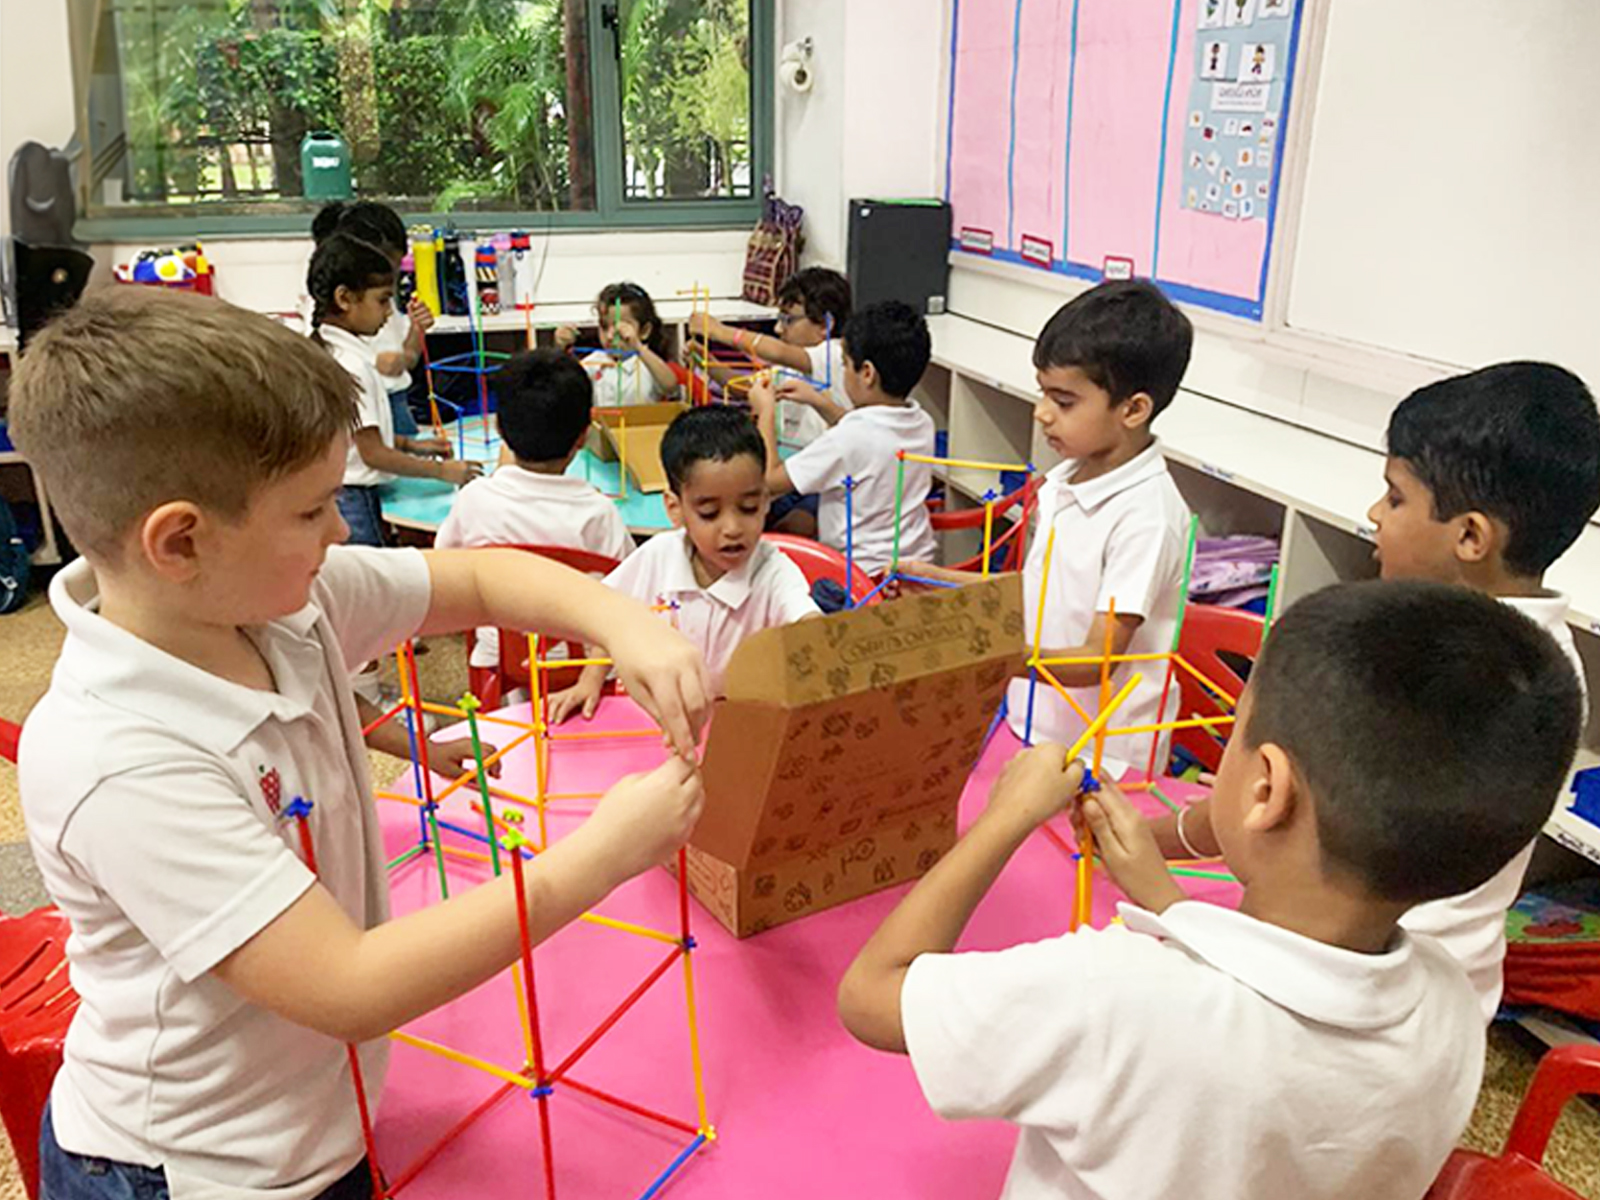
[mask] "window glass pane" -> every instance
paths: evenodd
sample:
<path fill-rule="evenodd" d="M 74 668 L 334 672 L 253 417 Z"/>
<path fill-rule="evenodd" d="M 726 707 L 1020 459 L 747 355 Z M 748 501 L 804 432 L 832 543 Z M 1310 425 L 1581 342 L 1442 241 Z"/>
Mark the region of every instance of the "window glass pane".
<path fill-rule="evenodd" d="M 356 191 L 418 208 L 521 210 L 592 209 L 596 196 L 585 0 L 106 0 L 108 15 L 89 92 L 96 203 L 300 208 L 318 187 L 302 173 L 302 143 L 308 133 L 327 131 L 344 142 Z M 338 167 L 330 150 L 312 172 Z"/>
<path fill-rule="evenodd" d="M 754 195 L 751 139 L 750 0 L 621 0 L 616 37 L 622 100 L 624 195 L 629 200 L 747 198 Z"/>

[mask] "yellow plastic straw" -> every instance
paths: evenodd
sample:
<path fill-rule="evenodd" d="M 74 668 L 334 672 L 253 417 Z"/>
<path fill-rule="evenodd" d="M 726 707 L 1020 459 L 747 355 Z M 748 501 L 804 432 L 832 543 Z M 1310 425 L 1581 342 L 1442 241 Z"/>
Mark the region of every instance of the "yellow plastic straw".
<path fill-rule="evenodd" d="M 903 456 L 906 461 L 935 465 L 942 465 L 957 469 L 969 469 L 989 471 L 1024 472 L 1029 469 L 1026 464 L 1000 463 L 975 460 L 944 458 L 916 454 L 907 452 Z"/>
<path fill-rule="evenodd" d="M 440 1044 L 398 1030 L 390 1033 L 391 1039 L 429 1052 L 453 1062 L 476 1069 L 509 1083 L 530 1090 L 535 1086 L 535 1082 L 524 1074 L 511 1071 L 498 1065 Z"/>
<path fill-rule="evenodd" d="M 673 945 L 680 944 L 681 940 L 678 936 L 644 926 L 593 913 L 585 913 L 579 919 L 585 922 Z"/>

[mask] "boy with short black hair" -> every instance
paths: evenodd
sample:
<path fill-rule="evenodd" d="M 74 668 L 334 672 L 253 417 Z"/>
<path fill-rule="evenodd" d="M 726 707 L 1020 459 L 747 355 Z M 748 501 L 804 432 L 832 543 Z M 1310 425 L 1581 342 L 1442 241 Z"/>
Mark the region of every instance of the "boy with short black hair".
<path fill-rule="evenodd" d="M 754 632 L 819 614 L 803 573 L 778 547 L 761 539 L 768 501 L 762 474 L 764 455 L 761 437 L 747 415 L 732 407 L 713 405 L 689 409 L 675 418 L 661 441 L 661 459 L 669 482 L 664 504 L 675 530 L 652 539 L 607 577 L 606 584 L 638 600 L 655 605 L 703 655 L 714 694 L 720 695 L 726 667 L 739 643 Z M 577 712 L 590 719 L 597 709 L 608 669 L 587 667 L 576 686 L 551 696 L 548 719 L 557 724 Z"/>
<path fill-rule="evenodd" d="M 1151 423 L 1173 402 L 1188 364 L 1193 338 L 1190 322 L 1153 284 L 1145 281 L 1105 282 L 1065 304 L 1044 326 L 1032 355 L 1041 392 L 1033 415 L 1041 438 L 1063 461 L 1046 472 L 1040 486 L 1023 571 L 1029 646 L 1037 640 L 1046 658 L 1092 658 L 1105 654 L 1108 623 L 1113 654 L 1159 654 L 1169 652 L 1181 602 L 1181 580 L 1191 515 L 1171 476 Z M 1018 678 L 1007 692 L 1007 720 L 1017 738 L 1071 743 L 1084 730 L 1084 720 L 1045 685 Z M 1129 765 L 1143 770 L 1156 741 L 1158 770 L 1164 763 L 1166 734 L 1112 736 L 1106 743 L 1107 772 L 1117 778 Z M 1150 671 L 1119 712 L 1120 727 L 1150 726 L 1162 720 L 1160 675 Z M 1086 663 L 1051 668 L 1082 709 L 1093 714 L 1099 706 L 1100 665 Z M 977 576 L 917 561 L 906 567 L 909 574 L 961 583 Z M 1113 668 L 1112 679 L 1127 676 L 1128 665 Z M 1042 628 L 1033 628 L 1042 610 Z"/>
<path fill-rule="evenodd" d="M 1382 577 L 1456 584 L 1497 598 L 1542 626 L 1558 644 L 1584 684 L 1583 667 L 1567 620 L 1568 599 L 1544 587 L 1543 574 L 1575 541 L 1600 504 L 1600 413 L 1588 388 L 1572 373 L 1551 364 L 1512 361 L 1440 381 L 1412 393 L 1396 409 L 1389 423 L 1385 494 L 1369 510 Z M 1498 874 L 1473 890 L 1419 906 L 1403 918 L 1406 929 L 1435 936 L 1464 967 L 1478 992 L 1485 1022 L 1493 1019 L 1502 994 L 1506 912 L 1516 900 L 1534 849 L 1532 839 Z M 1159 843 L 1174 857 L 1215 850 L 1204 801 L 1174 817 L 1154 822 Z"/>
<path fill-rule="evenodd" d="M 1551 639 L 1526 618 L 1467 590 L 1423 583 L 1369 583 L 1332 588 L 1302 600 L 1282 616 L 1255 667 L 1218 775 L 1210 812 L 1224 859 L 1244 886 L 1239 912 L 1188 899 L 1168 871 L 1148 826 L 1114 784 L 1082 795 L 1083 769 L 1054 744 L 1019 753 L 995 785 L 986 811 L 870 938 L 839 986 L 840 1017 L 860 1041 L 909 1056 L 928 1102 L 946 1118 L 1005 1118 L 1021 1127 L 1005 1196 L 1180 1196 L 1198 1200 L 1414 1200 L 1429 1187 L 1471 1115 L 1483 1070 L 1484 1033 L 1471 988 L 1445 950 L 1398 923 L 1412 905 L 1476 887 L 1502 867 L 1545 821 L 1576 747 L 1582 703 L 1572 671 Z M 991 953 L 951 953 L 972 913 L 1020 845 L 1063 808 L 1091 831 L 1106 871 L 1127 897 L 1119 923 Z"/>
<path fill-rule="evenodd" d="M 825 432 L 786 461 L 779 455 L 775 389 L 766 381 L 751 388 L 751 405 L 767 447 L 767 484 L 775 496 L 790 490 L 820 495 L 818 540 L 843 553 L 848 549 L 856 565 L 871 573 L 886 571 L 897 558 L 913 559 L 931 556 L 936 546 L 925 502 L 933 482 L 929 463 L 905 461 L 903 486 L 897 487 L 902 453 L 932 456 L 936 431 L 932 419 L 910 396 L 931 358 L 931 342 L 925 319 L 908 305 L 891 301 L 870 306 L 855 314 L 845 327 L 843 384 L 853 407 Z M 847 506 L 845 479 L 852 480 Z"/>
<path fill-rule="evenodd" d="M 435 539 L 437 548 L 525 545 L 580 549 L 620 561 L 633 552 L 634 543 L 615 503 L 585 480 L 566 473 L 591 427 L 593 384 L 582 364 L 558 350 L 532 350 L 515 355 L 494 376 L 498 429 L 508 456 L 491 475 L 468 484 L 457 496 Z M 487 626 L 478 630 L 470 659 L 472 668 L 490 669 L 499 663 L 499 630 Z"/>
<path fill-rule="evenodd" d="M 94 291 L 35 338 L 11 385 L 10 430 L 46 483 L 61 521 L 84 557 L 55 576 L 50 598 L 68 633 L 50 688 L 23 731 L 18 778 L 30 840 L 47 889 L 73 925 L 67 954 L 80 1000 L 40 1135 L 44 1194 L 78 1197 L 222 1195 L 251 1200 L 352 1199 L 372 1192 L 344 1042 L 356 1043 L 375 1106 L 387 1063 L 388 1031 L 461 995 L 511 964 L 519 953 L 519 922 L 511 875 L 390 922 L 383 845 L 347 669 L 413 636 L 487 624 L 550 629 L 608 645 L 635 697 L 664 724 L 678 753 L 658 771 L 615 786 L 585 824 L 530 863 L 526 889 L 533 939 L 539 942 L 684 843 L 702 800 L 692 756 L 708 707 L 699 656 L 639 605 L 556 563 L 511 551 L 427 552 L 339 546 L 347 531 L 336 506 L 356 412 L 352 377 L 327 353 L 268 318 L 205 297 L 137 287 Z M 309 868 L 290 803 L 304 797 L 319 871 Z"/>

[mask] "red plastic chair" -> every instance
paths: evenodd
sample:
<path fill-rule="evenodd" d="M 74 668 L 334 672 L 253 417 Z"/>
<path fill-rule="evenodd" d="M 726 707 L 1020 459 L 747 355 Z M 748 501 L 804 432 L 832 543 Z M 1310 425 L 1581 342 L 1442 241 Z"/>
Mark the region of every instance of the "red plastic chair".
<path fill-rule="evenodd" d="M 1496 1158 L 1461 1149 L 1455 1150 L 1424 1200 L 1582 1200 L 1580 1194 L 1553 1180 L 1541 1168 L 1546 1146 L 1563 1108 L 1574 1096 L 1600 1094 L 1600 1046 L 1566 1045 L 1550 1049 L 1541 1061 L 1512 1126 L 1503 1152 Z"/>
<path fill-rule="evenodd" d="M 61 1065 L 63 1041 L 79 999 L 71 988 L 65 964 L 65 945 L 70 929 L 60 910 L 48 906 L 21 917 L 0 917 L 0 1115 L 18 1161 L 29 1197 L 37 1197 L 39 1184 L 38 1144 L 42 1114 L 55 1076 Z"/>
<path fill-rule="evenodd" d="M 1187 609 L 1178 652 L 1185 661 L 1237 699 L 1247 680 L 1223 654 L 1252 664 L 1260 651 L 1264 627 L 1263 618 L 1244 611 L 1190 603 Z M 1185 750 L 1208 771 L 1217 771 L 1230 726 L 1182 729 L 1173 734 L 1173 748 Z M 1179 719 L 1220 714 L 1225 710 L 1211 692 L 1181 668 L 1174 673 L 1179 689 Z"/>
<path fill-rule="evenodd" d="M 526 631 L 499 630 L 499 665 L 494 668 L 472 668 L 470 682 L 473 691 L 485 708 L 492 709 L 500 705 L 502 697 L 515 688 L 530 685 L 531 674 L 527 653 Z M 576 548 L 519 544 L 509 544 L 491 548 L 517 550 L 542 556 L 584 573 L 603 577 L 619 566 L 619 560 L 607 556 Z M 565 668 L 545 672 L 545 686 L 552 690 L 560 690 L 576 684 L 579 668 Z M 580 642 L 564 642 L 570 658 L 586 658 L 586 648 Z M 467 645 L 469 656 L 475 644 L 475 630 L 467 633 Z M 541 637 L 541 654 L 553 642 Z"/>
<path fill-rule="evenodd" d="M 1019 503 L 1023 510 L 1008 528 L 990 546 L 991 555 L 1000 550 L 1002 556 L 992 569 L 1000 573 L 1020 570 L 1022 563 L 1023 534 L 1037 505 L 1038 492 L 1043 480 L 1042 475 L 1034 474 L 1020 487 L 996 500 L 994 512 L 997 518 Z M 934 511 L 930 513 L 930 520 L 935 532 L 974 529 L 982 531 L 985 521 L 985 507 L 953 511 Z M 967 571 L 982 571 L 984 554 L 980 547 L 979 553 L 963 563 L 951 564 L 952 569 Z"/>
<path fill-rule="evenodd" d="M 16 762 L 21 731 L 21 727 L 13 722 L 0 719 L 0 758 L 12 763 Z"/>
<path fill-rule="evenodd" d="M 763 539 L 777 547 L 799 567 L 809 584 L 813 585 L 822 580 L 831 580 L 847 590 L 852 600 L 858 600 L 872 592 L 874 581 L 860 566 L 848 564 L 843 554 L 832 548 L 807 538 L 781 533 L 764 533 Z M 872 606 L 878 603 L 879 597 L 873 596 L 866 604 Z"/>

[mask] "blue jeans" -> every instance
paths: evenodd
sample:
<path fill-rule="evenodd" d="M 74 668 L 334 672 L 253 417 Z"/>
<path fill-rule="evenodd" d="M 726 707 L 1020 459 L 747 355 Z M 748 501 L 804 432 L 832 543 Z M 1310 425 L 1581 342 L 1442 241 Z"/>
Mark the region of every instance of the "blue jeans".
<path fill-rule="evenodd" d="M 337 496 L 337 504 L 340 514 L 350 530 L 346 544 L 382 547 L 386 544 L 378 488 L 368 486 L 343 486 Z"/>
<path fill-rule="evenodd" d="M 420 427 L 409 405 L 409 391 L 393 391 L 388 394 L 392 412 L 394 433 L 398 437 L 413 437 L 419 435 Z"/>
<path fill-rule="evenodd" d="M 41 1121 L 40 1144 L 40 1200 L 171 1200 L 164 1170 L 74 1154 L 61 1148 L 55 1139 L 48 1101 Z M 318 1200 L 371 1200 L 373 1189 L 368 1159 L 364 1159 L 319 1195 Z"/>

